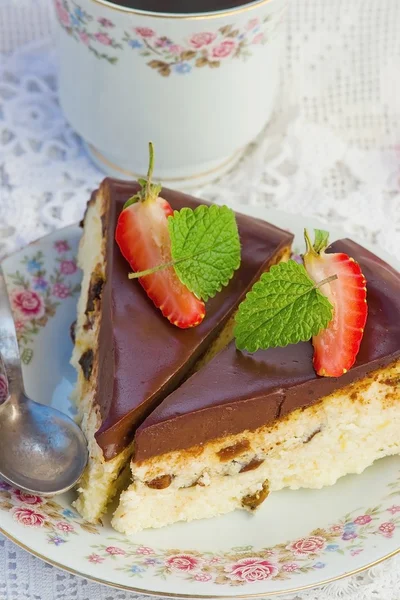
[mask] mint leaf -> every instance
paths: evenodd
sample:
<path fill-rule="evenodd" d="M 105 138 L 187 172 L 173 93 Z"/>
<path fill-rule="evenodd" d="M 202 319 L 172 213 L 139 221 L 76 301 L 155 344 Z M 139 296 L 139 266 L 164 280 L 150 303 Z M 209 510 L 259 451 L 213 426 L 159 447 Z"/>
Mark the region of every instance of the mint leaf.
<path fill-rule="evenodd" d="M 271 267 L 269 272 L 262 275 L 260 279 L 253 287 L 239 307 L 236 317 L 235 335 L 237 348 L 251 352 L 272 347 L 283 346 L 309 340 L 312 336 L 316 335 L 329 324 L 333 316 L 333 308 L 329 301 L 317 288 L 337 277 L 335 276 L 317 284 L 309 277 L 304 266 L 290 260 Z"/>
<path fill-rule="evenodd" d="M 238 231 L 234 211 L 225 206 L 214 205 L 210 206 L 201 205 L 194 210 L 187 208 L 175 212 L 168 220 L 168 224 L 171 241 L 171 254 L 175 271 L 182 283 L 198 297 L 206 301 L 226 286 L 240 264 L 241 251 Z"/>
<path fill-rule="evenodd" d="M 313 247 L 314 251 L 318 254 L 322 252 L 328 245 L 329 241 L 329 232 L 324 230 L 316 229 L 314 229 L 314 233 L 315 237 Z"/>

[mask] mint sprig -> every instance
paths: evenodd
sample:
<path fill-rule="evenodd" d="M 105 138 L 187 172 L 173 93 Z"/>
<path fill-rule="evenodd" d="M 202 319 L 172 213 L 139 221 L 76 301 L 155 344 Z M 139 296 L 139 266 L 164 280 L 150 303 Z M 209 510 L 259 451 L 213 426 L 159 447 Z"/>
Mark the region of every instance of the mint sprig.
<path fill-rule="evenodd" d="M 240 265 L 241 251 L 238 231 L 234 211 L 225 206 L 210 206 L 200 205 L 194 210 L 187 208 L 174 212 L 173 216 L 168 218 L 168 224 L 171 242 L 171 253 L 176 273 L 183 284 L 198 297 L 206 301 L 228 284 L 234 272 Z"/>
<path fill-rule="evenodd" d="M 239 235 L 234 211 L 225 206 L 210 206 L 200 205 L 195 210 L 184 208 L 168 217 L 168 227 L 171 245 L 170 250 L 171 260 L 146 270 L 129 274 L 130 279 L 142 278 L 169 267 L 173 267 L 180 281 L 193 293 L 199 298 L 206 301 L 228 284 L 236 269 L 240 266 L 241 254 Z M 153 143 L 149 142 L 149 164 L 147 179 L 138 179 L 141 189 L 125 203 L 123 210 L 137 202 L 150 203 L 156 200 L 163 186 L 152 184 L 152 180 L 154 161 L 154 152 Z"/>
<path fill-rule="evenodd" d="M 207 301 L 228 284 L 236 269 L 240 266 L 241 254 L 239 235 L 234 211 L 225 206 L 212 206 L 200 205 L 194 210 L 185 207 L 179 211 L 174 211 L 174 215 L 168 218 L 168 225 L 171 243 L 171 254 L 172 260 L 147 270 L 128 274 L 130 279 L 141 278 L 172 266 L 181 282 L 200 299 Z"/>
<path fill-rule="evenodd" d="M 239 307 L 236 319 L 235 335 L 237 348 L 251 352 L 272 347 L 284 346 L 308 340 L 323 329 L 327 327 L 333 316 L 333 307 L 327 298 L 319 291 L 319 287 L 337 278 L 336 274 L 316 284 L 310 277 L 304 266 L 290 260 L 272 267 L 268 273 L 263 274 L 258 282 L 253 287 Z"/>

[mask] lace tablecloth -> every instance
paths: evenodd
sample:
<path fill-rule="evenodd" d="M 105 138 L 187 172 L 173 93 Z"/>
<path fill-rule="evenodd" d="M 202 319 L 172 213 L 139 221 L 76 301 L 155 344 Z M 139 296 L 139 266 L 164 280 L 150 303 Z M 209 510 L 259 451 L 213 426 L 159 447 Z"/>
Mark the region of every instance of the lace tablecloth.
<path fill-rule="evenodd" d="M 287 42 L 282 73 L 281 97 L 272 123 L 233 173 L 199 191 L 204 198 L 232 200 L 278 208 L 294 213 L 317 216 L 393 253 L 400 250 L 400 1 L 392 0 L 291 0 L 286 28 Z M 80 218 L 90 191 L 100 182 L 102 175 L 85 156 L 78 138 L 66 123 L 57 103 L 56 63 L 52 40 L 53 21 L 49 0 L 0 0 L 0 80 L 0 257 L 55 228 L 75 222 Z M 62 572 L 39 561 L 0 536 L 0 600 L 129 600 L 137 596 L 101 586 Z M 303 592 L 296 599 L 400 600 L 400 560 L 399 556 L 357 576 L 333 583 L 322 589 Z"/>

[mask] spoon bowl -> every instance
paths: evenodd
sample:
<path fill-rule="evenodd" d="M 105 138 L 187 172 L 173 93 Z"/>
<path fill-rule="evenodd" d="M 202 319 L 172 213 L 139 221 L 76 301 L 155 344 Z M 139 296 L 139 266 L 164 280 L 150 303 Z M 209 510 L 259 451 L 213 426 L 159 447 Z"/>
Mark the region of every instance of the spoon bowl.
<path fill-rule="evenodd" d="M 27 492 L 39 494 L 43 496 L 61 493 L 71 488 L 81 475 L 87 460 L 86 440 L 82 432 L 74 422 L 59 411 L 47 406 L 41 405 L 24 396 L 23 401 L 10 396 L 0 407 L 0 467 L 1 477 L 9 483 Z"/>
<path fill-rule="evenodd" d="M 11 309 L 9 303 L 4 277 L 0 270 L 0 477 L 21 490 L 44 496 L 62 493 L 74 486 L 80 478 L 87 462 L 88 452 L 85 438 L 80 428 L 71 418 L 59 411 L 42 403 L 34 402 L 25 394 L 18 345 Z"/>

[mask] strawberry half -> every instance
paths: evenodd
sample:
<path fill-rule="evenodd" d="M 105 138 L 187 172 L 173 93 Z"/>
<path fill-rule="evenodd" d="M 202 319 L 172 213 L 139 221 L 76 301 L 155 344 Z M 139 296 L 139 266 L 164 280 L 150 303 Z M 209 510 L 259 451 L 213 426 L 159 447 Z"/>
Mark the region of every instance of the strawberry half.
<path fill-rule="evenodd" d="M 306 232 L 307 251 L 304 257 L 304 263 L 307 271 L 311 278 L 317 283 L 336 274 L 337 279 L 323 285 L 319 289 L 329 300 L 334 309 L 333 318 L 328 327 L 312 338 L 314 350 L 313 364 L 317 374 L 323 376 L 337 377 L 343 375 L 353 366 L 360 347 L 368 312 L 366 297 L 366 281 L 359 264 L 346 254 L 342 253 L 325 254 L 324 245 L 316 250 L 312 245 Z"/>
<path fill-rule="evenodd" d="M 116 229 L 115 238 L 122 254 L 135 272 L 151 270 L 171 262 L 171 244 L 168 227 L 168 217 L 174 213 L 169 203 L 158 195 L 161 188 L 151 184 L 151 179 L 153 164 L 153 148 L 150 144 L 150 165 L 147 180 L 140 180 L 142 187 L 141 191 L 128 201 L 119 217 Z M 181 328 L 193 327 L 201 323 L 205 315 L 205 306 L 203 301 L 198 299 L 179 279 L 173 267 L 169 266 L 138 278 L 140 283 L 154 304 L 171 323 Z"/>

